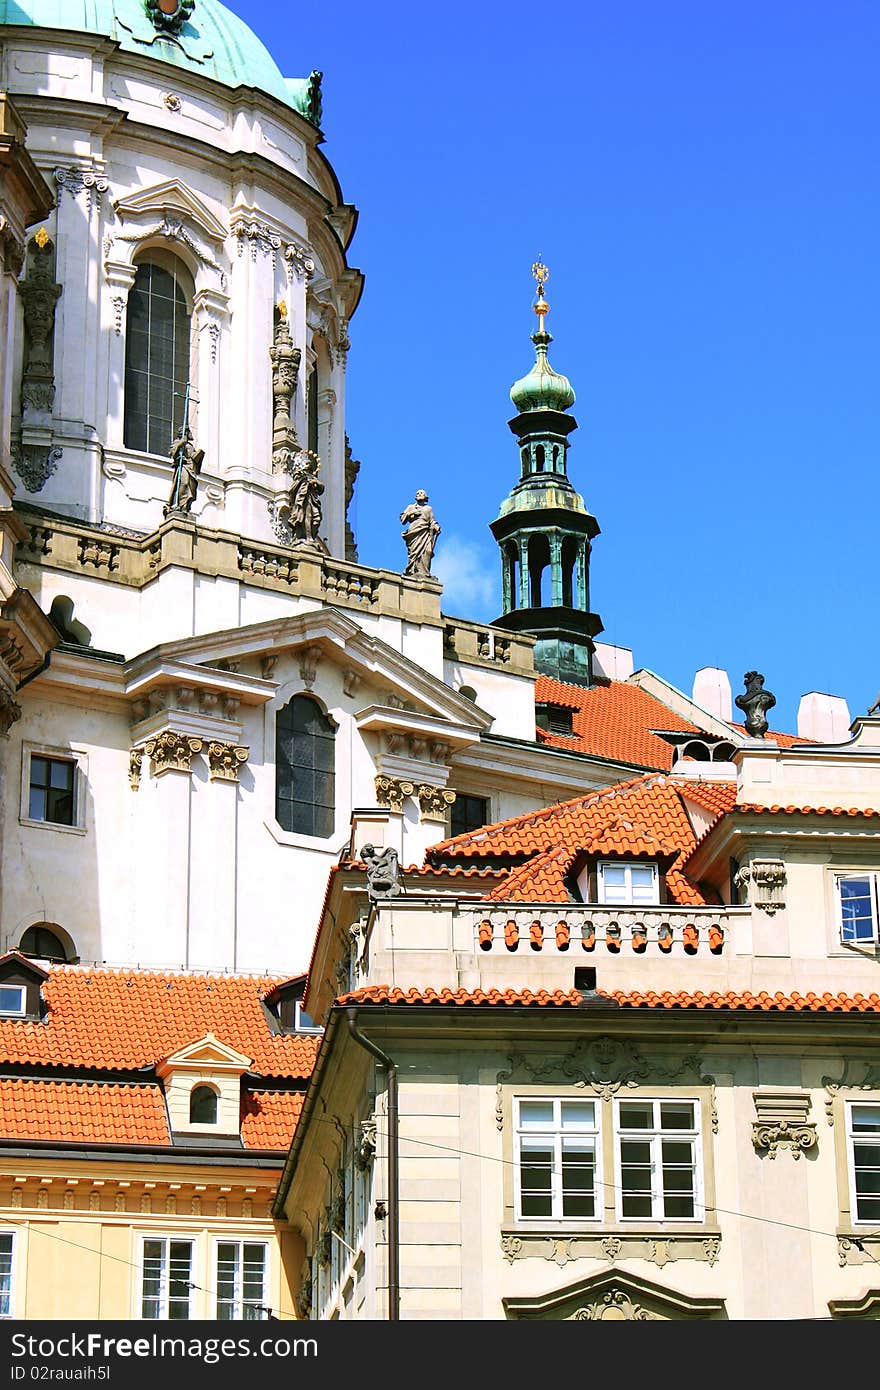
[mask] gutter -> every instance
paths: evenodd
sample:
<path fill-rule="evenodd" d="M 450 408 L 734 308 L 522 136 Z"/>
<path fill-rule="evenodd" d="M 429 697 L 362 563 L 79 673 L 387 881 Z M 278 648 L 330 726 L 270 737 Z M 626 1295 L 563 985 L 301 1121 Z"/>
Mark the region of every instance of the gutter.
<path fill-rule="evenodd" d="M 347 1007 L 346 1012 L 349 1034 L 353 1040 L 372 1055 L 386 1071 L 388 1103 L 388 1283 L 388 1321 L 399 1321 L 400 1299 L 399 1248 L 399 1120 L 397 1067 L 392 1059 L 370 1040 L 357 1030 L 356 1024 L 358 1012 L 356 1007 Z"/>

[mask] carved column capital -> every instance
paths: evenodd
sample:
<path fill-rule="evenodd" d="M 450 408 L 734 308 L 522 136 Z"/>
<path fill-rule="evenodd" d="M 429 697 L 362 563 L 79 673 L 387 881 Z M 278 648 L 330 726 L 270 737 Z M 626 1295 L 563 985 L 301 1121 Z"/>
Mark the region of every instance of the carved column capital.
<path fill-rule="evenodd" d="M 448 808 L 452 806 L 456 799 L 456 793 L 451 790 L 427 784 L 420 784 L 417 792 L 421 815 L 423 820 L 444 822 Z"/>
<path fill-rule="evenodd" d="M 248 755 L 248 747 L 228 743 L 211 741 L 206 748 L 209 765 L 211 781 L 224 781 L 238 783 L 240 767 L 246 762 Z"/>
<path fill-rule="evenodd" d="M 784 891 L 787 880 L 785 864 L 781 859 L 754 859 L 736 871 L 734 878 L 735 886 L 747 889 L 750 903 L 764 911 L 771 916 L 785 907 Z"/>
<path fill-rule="evenodd" d="M 180 771 L 191 774 L 192 770 L 192 757 L 203 750 L 203 742 L 201 738 L 185 735 L 168 730 L 145 742 L 144 751 L 151 757 L 151 775 L 158 776 L 172 770 Z"/>
<path fill-rule="evenodd" d="M 817 1144 L 816 1127 L 814 1123 L 793 1124 L 787 1121 L 782 1121 L 776 1124 L 765 1122 L 753 1122 L 753 1144 L 757 1150 L 766 1150 L 771 1159 L 775 1159 L 778 1149 L 786 1147 L 790 1149 L 794 1158 L 798 1159 L 803 1151 L 810 1149 Z"/>
<path fill-rule="evenodd" d="M 416 788 L 412 782 L 379 774 L 375 779 L 375 788 L 378 805 L 387 807 L 396 812 L 402 812 L 404 799 L 414 794 Z"/>

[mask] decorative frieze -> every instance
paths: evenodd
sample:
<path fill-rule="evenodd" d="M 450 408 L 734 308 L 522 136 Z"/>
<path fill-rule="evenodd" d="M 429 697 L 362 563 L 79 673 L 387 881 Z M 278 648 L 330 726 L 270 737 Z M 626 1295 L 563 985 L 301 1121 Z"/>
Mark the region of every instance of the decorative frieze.
<path fill-rule="evenodd" d="M 168 730 L 145 742 L 144 749 L 151 760 L 151 773 L 156 777 L 171 770 L 192 773 L 192 758 L 203 750 L 203 739 L 196 737 Z"/>
<path fill-rule="evenodd" d="M 422 819 L 428 821 L 445 822 L 448 809 L 453 805 L 456 799 L 455 791 L 422 783 L 418 788 L 417 793 Z"/>
<path fill-rule="evenodd" d="M 501 1253 L 510 1264 L 520 1259 L 535 1258 L 554 1263 L 561 1268 L 574 1261 L 592 1259 L 611 1261 L 641 1259 L 662 1268 L 667 1264 L 686 1259 L 694 1260 L 714 1266 L 720 1255 L 721 1237 L 719 1232 L 702 1230 L 684 1231 L 659 1237 L 654 1232 L 629 1229 L 611 1234 L 596 1231 L 584 1232 L 563 1237 L 548 1231 L 501 1230 Z"/>
<path fill-rule="evenodd" d="M 807 1121 L 811 1105 L 809 1093 L 797 1092 L 753 1092 L 757 1119 L 753 1123 L 753 1143 L 757 1151 L 766 1151 L 771 1159 L 775 1159 L 779 1148 L 789 1148 L 796 1160 L 804 1152 L 817 1144 L 816 1125 Z"/>
<path fill-rule="evenodd" d="M 211 781 L 222 781 L 238 783 L 240 767 L 247 761 L 249 747 L 228 743 L 211 741 L 207 746 L 207 756 L 209 764 Z"/>
<path fill-rule="evenodd" d="M 375 777 L 375 790 L 378 805 L 388 808 L 396 812 L 402 812 L 404 800 L 415 793 L 415 786 L 412 782 L 380 774 Z"/>
<path fill-rule="evenodd" d="M 754 859 L 736 871 L 734 878 L 735 886 L 748 889 L 750 903 L 771 916 L 785 907 L 784 892 L 786 881 L 785 863 L 777 859 Z"/>

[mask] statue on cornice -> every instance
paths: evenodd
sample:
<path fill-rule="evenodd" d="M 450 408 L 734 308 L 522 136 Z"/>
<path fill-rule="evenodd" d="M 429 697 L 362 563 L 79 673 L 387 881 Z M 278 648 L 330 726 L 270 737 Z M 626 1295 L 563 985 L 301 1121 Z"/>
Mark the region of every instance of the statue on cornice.
<path fill-rule="evenodd" d="M 403 537 L 407 547 L 408 559 L 404 574 L 419 577 L 430 576 L 430 568 L 437 537 L 442 529 L 436 521 L 426 491 L 420 490 L 415 493 L 415 499 L 400 515 L 400 521 L 407 524 Z"/>
<path fill-rule="evenodd" d="M 322 519 L 323 508 L 321 498 L 325 486 L 317 477 L 320 464 L 318 456 L 310 450 L 300 450 L 295 456 L 291 473 L 291 484 L 289 492 L 289 515 L 285 518 L 292 537 L 291 545 L 295 548 L 312 549 L 327 554 L 327 547 L 318 534 Z"/>
<path fill-rule="evenodd" d="M 163 509 L 165 517 L 173 513 L 189 514 L 197 495 L 198 478 L 205 452 L 195 447 L 191 428 L 187 425 L 180 436 L 173 443 L 170 452 L 174 465 L 174 480 L 168 504 Z"/>
<path fill-rule="evenodd" d="M 764 676 L 756 671 L 751 671 L 744 674 L 745 692 L 736 697 L 735 703 L 745 714 L 745 727 L 747 734 L 753 737 L 764 738 L 769 727 L 765 713 L 776 704 L 776 698 L 772 693 L 764 689 Z"/>
<path fill-rule="evenodd" d="M 386 847 L 380 851 L 371 844 L 365 844 L 361 850 L 361 858 L 367 869 L 367 892 L 371 901 L 385 900 L 399 895 L 402 891 L 399 862 L 397 852 L 393 847 Z"/>

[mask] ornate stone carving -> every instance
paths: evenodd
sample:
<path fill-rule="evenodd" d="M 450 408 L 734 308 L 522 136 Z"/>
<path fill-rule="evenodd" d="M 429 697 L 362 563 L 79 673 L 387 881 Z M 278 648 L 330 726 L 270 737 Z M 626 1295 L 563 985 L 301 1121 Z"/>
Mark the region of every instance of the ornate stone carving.
<path fill-rule="evenodd" d="M 790 1148 L 795 1159 L 800 1157 L 801 1152 L 814 1146 L 817 1142 L 816 1128 L 814 1124 L 793 1124 L 788 1121 L 781 1121 L 776 1124 L 765 1122 L 753 1122 L 753 1143 L 756 1149 L 768 1151 L 770 1159 L 775 1159 L 778 1149 L 782 1147 Z"/>
<path fill-rule="evenodd" d="M 332 1234 L 330 1228 L 323 1231 L 319 1238 L 317 1248 L 316 1254 L 318 1262 L 321 1266 L 325 1267 L 330 1264 L 332 1252 Z"/>
<path fill-rule="evenodd" d="M 190 427 L 186 424 L 182 433 L 173 443 L 169 452 L 174 466 L 174 476 L 168 503 L 163 508 L 164 515 L 185 515 L 190 512 L 197 496 L 198 480 L 204 457 L 204 450 L 198 449 L 195 445 Z"/>
<path fill-rule="evenodd" d="M 62 456 L 62 448 L 55 446 L 48 447 L 44 444 L 19 443 L 12 446 L 11 455 L 13 469 L 24 484 L 27 490 L 33 493 L 41 491 L 50 477 L 57 471 L 59 461 Z"/>
<path fill-rule="evenodd" d="M 346 668 L 343 673 L 342 682 L 342 686 L 344 695 L 349 698 L 353 698 L 356 694 L 361 678 L 359 672 L 352 668 Z"/>
<path fill-rule="evenodd" d="M 603 1294 L 594 1301 L 579 1308 L 572 1316 L 571 1320 L 662 1320 L 659 1315 L 634 1302 L 627 1293 L 620 1289 L 613 1289 Z"/>
<path fill-rule="evenodd" d="M 290 486 L 277 494 L 271 505 L 275 532 L 281 542 L 296 550 L 310 551 L 324 555 L 330 554 L 326 544 L 318 534 L 322 519 L 323 506 L 321 499 L 325 485 L 317 478 L 321 459 L 311 451 L 300 449 L 294 456 L 290 470 Z"/>
<path fill-rule="evenodd" d="M 118 568 L 119 554 L 120 547 L 112 542 L 95 539 L 89 540 L 82 536 L 78 542 L 78 559 L 82 566 L 91 566 L 99 570 L 105 570 L 112 573 Z"/>
<path fill-rule="evenodd" d="M 306 689 L 311 691 L 315 681 L 318 667 L 321 657 L 321 648 L 316 645 L 309 645 L 301 650 L 300 655 L 299 673 Z"/>
<path fill-rule="evenodd" d="M 601 1242 L 602 1251 L 605 1256 L 610 1262 L 614 1262 L 620 1254 L 621 1246 L 621 1242 L 619 1238 L 613 1237 L 606 1237 Z"/>
<path fill-rule="evenodd" d="M 74 198 L 85 189 L 87 210 L 91 210 L 92 197 L 96 193 L 99 197 L 109 188 L 108 179 L 90 170 L 74 166 L 58 167 L 54 170 L 54 178 L 58 188 L 57 200 L 60 206 L 63 192 L 66 190 Z"/>
<path fill-rule="evenodd" d="M 769 727 L 765 713 L 776 704 L 776 697 L 764 688 L 764 676 L 756 671 L 748 671 L 744 676 L 745 692 L 736 696 L 735 705 L 745 713 L 745 730 L 751 737 L 764 738 Z"/>
<path fill-rule="evenodd" d="M 850 1068 L 851 1062 L 848 1058 L 844 1063 L 844 1068 L 840 1077 L 836 1079 L 826 1075 L 821 1078 L 821 1083 L 826 1091 L 825 1109 L 827 1121 L 830 1127 L 834 1125 L 834 1102 L 839 1091 L 843 1088 L 855 1090 L 880 1090 L 880 1067 L 867 1063 L 857 1063 L 865 1067 L 864 1076 L 860 1082 L 850 1078 Z"/>
<path fill-rule="evenodd" d="M 404 509 L 400 515 L 400 521 L 407 524 L 403 536 L 407 549 L 407 564 L 404 570 L 405 575 L 423 577 L 430 575 L 430 569 L 437 538 L 441 529 L 435 518 L 426 492 L 420 490 L 415 493 L 415 500 Z"/>
<path fill-rule="evenodd" d="M 19 275 L 24 262 L 25 248 L 23 241 L 17 236 L 6 215 L 0 214 L 0 244 L 2 248 L 4 264 L 7 270 L 15 276 Z"/>
<path fill-rule="evenodd" d="M 356 539 L 349 515 L 356 481 L 362 464 L 353 457 L 347 433 L 344 438 L 345 454 L 344 470 L 345 502 L 345 557 L 347 561 L 358 562 L 358 553 Z"/>
<path fill-rule="evenodd" d="M 272 383 L 274 407 L 272 468 L 275 472 L 287 470 L 294 455 L 299 452 L 299 445 L 291 415 L 291 400 L 296 389 L 301 358 L 301 350 L 293 345 L 288 326 L 286 306 L 282 303 L 276 309 L 273 345 L 268 351 L 272 367 Z"/>
<path fill-rule="evenodd" d="M 53 336 L 57 301 L 62 292 L 62 286 L 54 282 L 54 244 L 48 239 L 41 244 L 33 237 L 29 246 L 29 266 L 27 276 L 19 282 L 19 292 L 22 298 L 25 334 L 25 351 L 22 369 L 21 406 L 42 412 L 51 412 L 55 394 L 53 370 Z"/>
<path fill-rule="evenodd" d="M 258 252 L 271 256 L 274 266 L 275 256 L 281 246 L 281 238 L 267 225 L 255 219 L 239 219 L 232 230 L 238 241 L 238 255 L 242 255 L 245 243 L 250 246 L 251 259 L 255 261 Z"/>
<path fill-rule="evenodd" d="M 371 1165 L 375 1157 L 377 1149 L 377 1121 L 374 1116 L 361 1121 L 358 1144 L 355 1155 L 355 1162 L 358 1169 L 363 1172 Z"/>
<path fill-rule="evenodd" d="M 151 773 L 156 777 L 171 770 L 192 773 L 192 757 L 202 751 L 203 745 L 202 739 L 168 730 L 147 741 L 143 747 L 151 760 Z"/>
<path fill-rule="evenodd" d="M 176 93 L 170 92 L 164 92 L 162 98 L 163 103 L 168 110 L 177 115 L 182 109 L 181 98 Z"/>
<path fill-rule="evenodd" d="M 238 783 L 240 767 L 246 762 L 248 755 L 248 747 L 229 743 L 212 741 L 208 743 L 206 751 L 209 764 L 211 781 L 224 781 Z"/>
<path fill-rule="evenodd" d="M 109 255 L 115 242 L 140 243 L 159 236 L 165 238 L 182 242 L 197 259 L 217 272 L 223 291 L 227 286 L 227 277 L 222 268 L 199 243 L 188 229 L 181 216 L 166 211 L 162 221 L 149 228 L 130 233 L 118 233 L 105 239 L 104 246 L 105 257 Z"/>
<path fill-rule="evenodd" d="M 414 794 L 415 786 L 412 782 L 382 774 L 378 774 L 375 778 L 375 790 L 378 805 L 386 807 L 396 812 L 402 812 L 404 799 Z"/>
<path fill-rule="evenodd" d="M 295 272 L 299 278 L 310 278 L 315 272 L 315 263 L 307 250 L 293 243 L 285 245 L 284 254 L 288 277 Z"/>
<path fill-rule="evenodd" d="M 122 322 L 127 302 L 125 296 L 120 294 L 113 297 L 111 301 L 114 313 L 114 331 L 116 336 L 121 336 L 122 328 Z"/>
<path fill-rule="evenodd" d="M 445 821 L 447 811 L 454 803 L 456 799 L 456 793 L 451 790 L 421 783 L 418 788 L 417 793 L 422 819 L 430 821 Z"/>
<path fill-rule="evenodd" d="M 139 789 L 141 774 L 142 763 L 144 752 L 143 748 L 131 748 L 129 755 L 129 780 L 132 791 L 136 791 Z"/>
<path fill-rule="evenodd" d="M 716 1230 L 709 1231 L 698 1227 L 687 1232 L 680 1230 L 662 1237 L 647 1229 L 619 1229 L 603 1234 L 601 1230 L 584 1231 L 561 1238 L 549 1230 L 531 1231 L 503 1229 L 501 1235 L 502 1251 L 510 1264 L 519 1259 L 534 1258 L 557 1264 L 580 1260 L 641 1260 L 663 1268 L 666 1264 L 687 1260 L 694 1260 L 714 1266 L 720 1255 L 721 1239 Z"/>
<path fill-rule="evenodd" d="M 388 847 L 380 851 L 370 844 L 365 844 L 361 850 L 361 857 L 367 868 L 367 894 L 371 902 L 387 900 L 397 896 L 404 890 L 401 882 L 398 855 L 395 849 Z"/>
<path fill-rule="evenodd" d="M 522 1240 L 517 1237 L 509 1235 L 502 1235 L 501 1242 L 501 1248 L 504 1258 L 511 1264 L 520 1256 L 522 1249 Z"/>
<path fill-rule="evenodd" d="M 22 711 L 10 692 L 0 686 L 0 737 L 7 737 L 13 724 L 21 718 Z"/>
<path fill-rule="evenodd" d="M 451 755 L 451 747 L 446 741 L 435 740 L 430 743 L 430 757 L 432 762 L 439 764 L 446 763 Z"/>
<path fill-rule="evenodd" d="M 783 860 L 753 859 L 747 864 L 738 869 L 734 877 L 735 886 L 748 890 L 751 882 L 750 902 L 771 916 L 785 907 L 784 892 L 786 881 L 786 869 Z"/>

